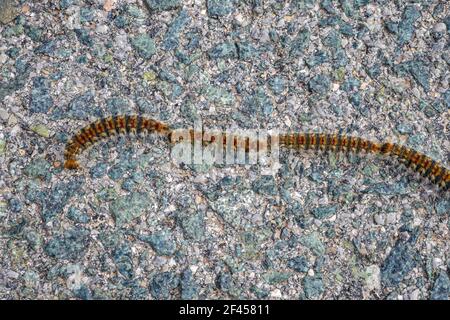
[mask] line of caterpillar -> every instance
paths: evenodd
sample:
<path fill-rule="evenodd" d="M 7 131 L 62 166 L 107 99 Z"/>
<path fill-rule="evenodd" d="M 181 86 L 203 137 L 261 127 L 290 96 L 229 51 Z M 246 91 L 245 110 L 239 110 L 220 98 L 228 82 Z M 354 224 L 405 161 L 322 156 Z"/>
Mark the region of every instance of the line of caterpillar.
<path fill-rule="evenodd" d="M 426 155 L 408 147 L 389 142 L 379 143 L 357 137 L 338 134 L 333 134 L 298 132 L 299 133 L 282 134 L 278 136 L 279 144 L 284 147 L 296 149 L 311 149 L 337 152 L 341 151 L 358 153 L 362 151 L 375 154 L 379 154 L 396 158 L 408 167 L 417 172 L 445 191 L 450 189 L 450 170 Z M 64 154 L 65 161 L 64 168 L 69 169 L 76 169 L 80 168 L 77 158 L 79 154 L 97 141 L 118 135 L 128 134 L 135 135 L 144 135 L 154 133 L 166 137 L 170 142 L 174 130 L 167 125 L 153 119 L 135 115 L 119 115 L 100 119 L 86 126 L 77 132 L 67 143 Z M 250 142 L 247 138 L 244 143 L 246 153 L 250 150 Z M 234 136 L 233 146 L 237 146 L 238 140 Z M 190 130 L 189 132 L 193 142 L 194 131 Z M 223 134 L 223 144 L 226 145 L 226 135 Z M 210 142 L 214 141 L 215 136 L 212 136 Z M 255 143 L 257 150 L 260 144 Z"/>

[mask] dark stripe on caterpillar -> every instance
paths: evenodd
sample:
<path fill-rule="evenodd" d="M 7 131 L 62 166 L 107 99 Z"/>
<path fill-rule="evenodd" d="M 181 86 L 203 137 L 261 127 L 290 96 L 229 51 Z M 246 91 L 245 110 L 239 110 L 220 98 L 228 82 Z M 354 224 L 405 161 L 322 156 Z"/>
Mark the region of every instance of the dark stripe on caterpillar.
<path fill-rule="evenodd" d="M 101 123 L 104 129 L 105 134 L 108 138 L 110 134 L 110 132 L 109 134 L 107 123 L 106 118 L 103 118 L 99 120 Z"/>
<path fill-rule="evenodd" d="M 401 159 L 403 158 L 405 153 L 407 149 L 405 146 L 401 146 L 399 151 L 397 155 L 397 158 Z"/>
<path fill-rule="evenodd" d="M 136 135 L 137 131 L 137 115 L 133 115 L 131 116 L 127 116 L 127 127 L 126 125 L 127 133 L 129 134 Z"/>
<path fill-rule="evenodd" d="M 104 120 L 106 122 L 107 128 L 107 129 L 109 136 L 113 136 L 117 134 L 115 123 L 115 121 L 113 117 L 109 117 Z"/>
<path fill-rule="evenodd" d="M 365 145 L 364 149 L 366 153 L 371 153 L 373 143 L 371 143 L 373 142 L 369 140 L 365 140 Z"/>
<path fill-rule="evenodd" d="M 131 131 L 131 125 L 132 121 L 131 120 L 131 116 L 129 115 L 125 115 L 125 129 L 127 134 L 130 134 L 131 133 L 130 129 Z"/>
<path fill-rule="evenodd" d="M 411 149 L 411 151 L 408 157 L 407 162 L 407 167 L 411 168 L 411 169 L 415 170 L 416 162 L 416 161 L 418 154 L 415 150 Z"/>
<path fill-rule="evenodd" d="M 419 173 L 421 173 L 423 166 L 424 161 L 425 163 L 426 157 L 426 156 L 422 154 L 418 154 L 417 158 L 416 159 L 416 164 L 415 171 Z"/>
<path fill-rule="evenodd" d="M 305 133 L 305 149 L 308 150 L 310 146 L 310 135 L 311 137 L 310 133 Z"/>
<path fill-rule="evenodd" d="M 315 148 L 317 152 L 319 150 L 321 146 L 321 142 L 320 135 L 321 134 L 317 133 L 315 135 L 315 146 L 317 148 Z"/>
<path fill-rule="evenodd" d="M 439 184 L 441 183 L 445 174 L 445 171 L 439 171 L 439 172 L 434 178 L 434 183 Z"/>
<path fill-rule="evenodd" d="M 357 143 L 357 139 L 354 137 L 350 137 L 349 140 L 349 146 L 348 150 L 350 151 L 354 151 L 355 150 L 356 152 Z"/>
<path fill-rule="evenodd" d="M 337 152 L 340 152 L 341 150 L 342 139 L 342 135 L 340 134 L 338 134 L 337 139 L 336 148 Z"/>
<path fill-rule="evenodd" d="M 142 118 L 143 117 L 139 116 L 137 117 L 136 132 L 137 135 L 141 135 Z"/>
<path fill-rule="evenodd" d="M 116 132 L 120 135 L 122 135 L 126 133 L 126 116 L 120 115 L 122 116 L 117 116 L 113 118 L 113 119 L 115 123 Z"/>
<path fill-rule="evenodd" d="M 423 174 L 424 179 L 425 178 L 428 178 L 432 172 L 433 169 L 436 164 L 435 160 L 433 159 L 431 159 L 431 163 L 430 165 Z"/>
<path fill-rule="evenodd" d="M 362 138 L 360 137 L 357 138 L 356 153 L 359 153 L 361 150 Z"/>
<path fill-rule="evenodd" d="M 352 141 L 351 137 L 347 136 L 345 136 L 345 140 L 343 141 L 347 142 L 343 145 L 344 151 L 351 151 L 351 139 Z"/>
<path fill-rule="evenodd" d="M 95 130 L 98 137 L 101 138 L 105 137 L 107 135 L 105 127 L 102 120 L 99 120 L 93 124 L 94 130 Z"/>
<path fill-rule="evenodd" d="M 327 153 L 330 150 L 332 137 L 331 138 L 331 134 L 326 134 L 325 137 L 326 141 L 325 142 L 325 147 L 324 149 Z"/>
<path fill-rule="evenodd" d="M 386 154 L 388 149 L 389 143 L 384 143 L 383 145 L 382 143 L 381 152 L 381 153 Z"/>
<path fill-rule="evenodd" d="M 342 147 L 344 152 L 348 152 L 351 151 L 351 137 L 349 136 L 345 136 L 344 140 L 343 138 L 343 143 Z"/>
<path fill-rule="evenodd" d="M 355 144 L 354 143 L 354 138 L 350 136 L 351 137 L 346 138 L 348 139 L 347 142 L 346 150 L 349 152 L 354 150 L 354 148 L 353 148 Z"/>
<path fill-rule="evenodd" d="M 100 137 L 97 132 L 95 125 L 95 123 L 93 123 L 89 125 L 89 129 L 88 129 L 92 137 L 93 143 L 95 143 L 99 138 L 100 140 Z"/>
<path fill-rule="evenodd" d="M 85 135 L 83 130 L 81 130 L 75 137 L 75 138 L 80 146 L 82 147 L 80 148 L 86 148 L 87 146 L 88 140 L 86 136 Z"/>

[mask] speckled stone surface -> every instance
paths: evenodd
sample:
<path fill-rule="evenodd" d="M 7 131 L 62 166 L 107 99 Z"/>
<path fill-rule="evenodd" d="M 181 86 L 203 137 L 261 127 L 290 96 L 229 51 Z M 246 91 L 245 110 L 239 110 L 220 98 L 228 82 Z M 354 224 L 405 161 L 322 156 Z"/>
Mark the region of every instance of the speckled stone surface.
<path fill-rule="evenodd" d="M 100 116 L 122 113 L 142 113 L 178 127 L 189 127 L 200 118 L 208 128 L 241 128 L 341 132 L 407 144 L 449 166 L 450 134 L 449 46 L 450 8 L 448 1 L 411 1 L 211 0 L 99 0 L 21 1 L 0 0 L 0 299 L 255 299 L 449 299 L 450 290 L 450 197 L 389 160 L 359 155 L 282 152 L 279 171 L 268 174 L 258 165 L 176 165 L 171 160 L 168 144 L 150 137 L 141 142 L 124 138 L 99 144 L 82 155 L 80 173 L 62 170 L 64 144 L 77 129 Z"/>

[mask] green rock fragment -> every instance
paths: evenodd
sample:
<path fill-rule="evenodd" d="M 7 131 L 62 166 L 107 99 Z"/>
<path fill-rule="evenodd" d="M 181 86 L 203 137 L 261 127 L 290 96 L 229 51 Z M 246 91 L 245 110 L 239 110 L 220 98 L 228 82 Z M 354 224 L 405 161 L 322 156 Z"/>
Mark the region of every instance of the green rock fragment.
<path fill-rule="evenodd" d="M 322 95 L 326 94 L 329 90 L 331 85 L 331 82 L 327 75 L 321 74 L 320 74 L 315 76 L 309 81 L 308 85 L 310 90 L 314 93 L 316 93 Z"/>
<path fill-rule="evenodd" d="M 8 203 L 5 201 L 0 201 L 0 217 L 3 217 L 7 215 L 7 211 Z"/>
<path fill-rule="evenodd" d="M 233 12 L 234 10 L 234 5 L 233 1 L 229 0 L 207 0 L 206 3 L 208 15 L 211 17 L 218 17 L 225 16 Z"/>
<path fill-rule="evenodd" d="M 439 215 L 443 215 L 447 214 L 450 215 L 450 200 L 442 199 L 443 200 L 439 200 L 435 205 L 435 209 L 437 214 Z"/>
<path fill-rule="evenodd" d="M 149 199 L 147 195 L 143 193 L 134 193 L 129 195 L 121 197 L 115 200 L 110 206 L 110 211 L 114 218 L 117 226 L 121 226 L 142 215 L 145 213 L 145 209 L 151 204 Z"/>
<path fill-rule="evenodd" d="M 198 112 L 196 107 L 192 101 L 188 100 L 181 105 L 180 110 L 182 116 L 191 121 L 195 121 L 199 119 Z"/>
<path fill-rule="evenodd" d="M 234 96 L 229 92 L 225 89 L 220 87 L 209 85 L 203 91 L 203 93 L 208 101 L 222 105 L 230 105 L 234 103 Z"/>
<path fill-rule="evenodd" d="M 336 81 L 341 82 L 344 80 L 345 76 L 345 68 L 343 67 L 339 67 L 341 68 L 336 69 L 333 76 Z"/>
<path fill-rule="evenodd" d="M 322 278 L 319 276 L 310 276 L 308 275 L 303 279 L 302 284 L 305 295 L 307 299 L 318 299 L 320 296 L 324 291 L 324 286 Z"/>
<path fill-rule="evenodd" d="M 107 54 L 103 56 L 103 59 L 105 63 L 109 63 L 113 62 L 113 56 L 111 54 Z"/>
<path fill-rule="evenodd" d="M 305 29 L 300 29 L 296 37 L 292 40 L 292 42 L 290 46 L 290 56 L 293 57 L 299 56 L 307 47 L 309 44 L 310 40 L 310 36 L 311 34 L 309 30 Z"/>
<path fill-rule="evenodd" d="M 433 300 L 448 300 L 450 295 L 450 280 L 448 275 L 445 271 L 441 271 L 434 284 L 431 292 L 430 299 Z"/>
<path fill-rule="evenodd" d="M 172 93 L 172 87 L 171 83 L 170 83 L 166 81 L 160 81 L 156 84 L 156 88 L 162 92 L 166 97 L 170 97 Z"/>
<path fill-rule="evenodd" d="M 312 210 L 312 214 L 313 214 L 315 218 L 320 219 L 325 219 L 330 217 L 336 214 L 337 208 L 337 206 L 335 205 L 333 206 L 323 206 L 317 207 Z"/>
<path fill-rule="evenodd" d="M 117 193 L 115 189 L 110 187 L 111 188 L 105 188 L 100 191 L 96 194 L 97 199 L 100 201 L 110 201 L 117 198 Z"/>
<path fill-rule="evenodd" d="M 263 299 L 268 297 L 269 293 L 267 290 L 259 288 L 256 286 L 252 286 L 251 290 L 255 295 L 258 299 Z"/>
<path fill-rule="evenodd" d="M 156 73 L 150 70 L 151 71 L 147 71 L 143 73 L 143 80 L 147 82 L 150 82 L 155 80 L 157 76 Z"/>
<path fill-rule="evenodd" d="M 131 16 L 135 18 L 140 18 L 144 17 L 146 13 L 137 6 L 135 5 L 131 5 L 131 4 L 127 6 L 127 13 Z"/>
<path fill-rule="evenodd" d="M 338 31 L 334 30 L 331 30 L 328 34 L 327 36 L 322 39 L 322 43 L 327 47 L 331 48 L 331 50 L 336 50 L 342 46 L 341 43 L 341 37 Z"/>
<path fill-rule="evenodd" d="M 4 154 L 6 150 L 6 141 L 2 140 L 0 140 L 0 155 Z"/>
<path fill-rule="evenodd" d="M 301 244 L 309 248 L 312 252 L 318 256 L 322 256 L 325 252 L 325 247 L 323 243 L 321 241 L 317 232 L 310 233 L 312 234 L 302 236 L 299 240 Z"/>
<path fill-rule="evenodd" d="M 287 281 L 291 276 L 293 274 L 290 272 L 284 272 L 272 271 L 274 272 L 269 272 L 267 273 L 263 276 L 266 282 L 267 282 L 271 285 L 272 285 Z"/>
<path fill-rule="evenodd" d="M 45 126 L 41 124 L 37 124 L 39 125 L 32 126 L 30 129 L 34 132 L 43 137 L 48 138 L 50 137 L 50 133 L 49 129 Z"/>
<path fill-rule="evenodd" d="M 376 165 L 372 164 L 369 164 L 365 166 L 363 170 L 363 174 L 367 177 L 373 177 L 379 170 L 379 169 Z"/>
<path fill-rule="evenodd" d="M 156 53 L 156 46 L 155 41 L 146 34 L 141 34 L 132 39 L 131 43 L 133 47 L 138 53 L 142 58 L 148 59 Z"/>
<path fill-rule="evenodd" d="M 6 24 L 12 21 L 16 18 L 19 13 L 18 7 L 17 6 L 16 1 L 12 0 L 0 0 L 0 21 L 2 24 Z"/>
<path fill-rule="evenodd" d="M 208 55 L 210 59 L 222 59 L 233 58 L 237 57 L 237 50 L 236 45 L 234 42 L 228 41 L 229 42 L 224 42 L 217 45 L 208 51 Z"/>
<path fill-rule="evenodd" d="M 24 33 L 24 29 L 23 25 L 19 24 L 6 28 L 2 33 L 2 35 L 5 37 L 10 37 L 19 36 Z"/>
<path fill-rule="evenodd" d="M 163 11 L 172 10 L 177 8 L 181 6 L 181 1 L 179 0 L 145 0 L 144 2 L 151 11 Z"/>
<path fill-rule="evenodd" d="M 33 250 L 37 251 L 38 249 L 42 247 L 43 241 L 43 239 L 41 235 L 37 232 L 29 229 L 24 232 L 24 237 L 27 242 Z"/>
<path fill-rule="evenodd" d="M 49 162 L 42 158 L 37 158 L 39 159 L 34 160 L 24 169 L 24 173 L 28 176 L 32 177 L 33 178 L 42 178 L 46 180 L 49 180 L 51 173 L 50 174 L 51 165 Z"/>
<path fill-rule="evenodd" d="M 237 49 L 237 54 L 239 58 L 239 59 L 248 61 L 249 60 L 250 60 L 258 54 L 258 50 L 247 41 L 244 41 L 236 43 Z"/>
<path fill-rule="evenodd" d="M 143 235 L 139 237 L 139 239 L 150 244 L 154 251 L 159 255 L 172 256 L 176 251 L 177 246 L 175 241 L 170 231 L 171 230 L 164 230 L 157 232 L 150 235 Z"/>
<path fill-rule="evenodd" d="M 204 236 L 206 230 L 205 229 L 204 215 L 200 213 L 193 215 L 185 215 L 178 218 L 179 223 L 186 237 L 195 241 L 200 241 Z"/>
<path fill-rule="evenodd" d="M 313 0 L 295 0 L 293 1 L 292 2 L 292 6 L 293 6 L 299 10 L 302 11 L 306 10 L 310 10 L 314 7 L 315 1 Z M 317 2 L 319 2 L 318 0 Z"/>
<path fill-rule="evenodd" d="M 24 27 L 25 33 L 31 40 L 36 41 L 40 41 L 42 36 L 43 30 L 35 26 L 27 25 Z"/>
<path fill-rule="evenodd" d="M 64 234 L 54 237 L 47 243 L 44 249 L 45 253 L 50 256 L 59 259 L 67 259 L 74 260 L 78 259 L 83 255 L 86 250 L 88 246 L 89 240 L 89 231 L 82 229 L 70 229 L 72 230 L 67 230 Z"/>

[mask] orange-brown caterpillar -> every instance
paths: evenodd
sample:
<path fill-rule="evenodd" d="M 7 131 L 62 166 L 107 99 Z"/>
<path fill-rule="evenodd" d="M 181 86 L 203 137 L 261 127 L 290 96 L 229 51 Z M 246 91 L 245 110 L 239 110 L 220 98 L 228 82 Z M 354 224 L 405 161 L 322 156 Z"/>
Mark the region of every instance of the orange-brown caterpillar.
<path fill-rule="evenodd" d="M 171 130 L 168 126 L 155 120 L 135 115 L 119 115 L 119 116 L 103 118 L 86 126 L 80 130 L 69 140 L 66 146 L 64 154 L 65 161 L 64 166 L 67 169 L 79 169 L 79 164 L 76 159 L 77 155 L 99 140 L 118 135 L 127 133 L 130 134 L 144 134 L 155 133 L 165 135 L 170 134 Z"/>
<path fill-rule="evenodd" d="M 408 147 L 388 142 L 382 143 L 378 143 L 358 137 L 335 134 L 307 133 L 292 133 L 294 134 L 283 135 L 279 136 L 280 144 L 294 148 L 303 148 L 307 149 L 312 148 L 326 150 L 353 152 L 358 153 L 362 151 L 369 153 L 385 155 L 396 158 L 407 166 L 443 189 L 448 190 L 450 186 L 450 170 L 424 154 Z"/>
<path fill-rule="evenodd" d="M 393 143 L 386 142 L 381 144 L 358 137 L 336 134 L 310 133 L 299 133 L 283 134 L 278 136 L 279 142 L 281 146 L 297 149 L 303 148 L 329 151 L 364 152 L 389 156 L 396 158 L 407 166 L 443 189 L 447 191 L 450 187 L 450 170 L 429 157 L 411 148 Z M 125 133 L 133 135 L 155 133 L 170 138 L 173 131 L 168 125 L 152 119 L 135 115 L 119 115 L 98 120 L 84 127 L 69 140 L 64 153 L 65 161 L 64 168 L 69 169 L 76 169 L 80 167 L 75 157 L 89 146 L 102 139 Z M 258 149 L 259 143 L 251 144 L 247 138 L 244 143 L 246 152 L 250 150 L 251 145 Z M 193 141 L 194 132 L 190 129 L 191 141 Z M 226 135 L 223 134 L 223 144 L 226 145 Z M 237 146 L 237 140 L 234 136 L 233 146 Z M 213 135 L 211 142 L 215 141 Z"/>

